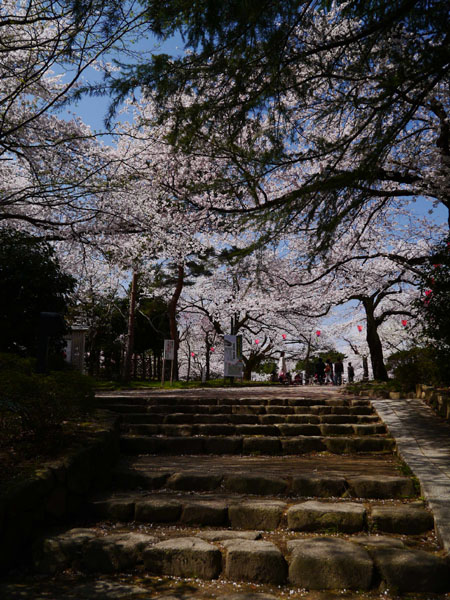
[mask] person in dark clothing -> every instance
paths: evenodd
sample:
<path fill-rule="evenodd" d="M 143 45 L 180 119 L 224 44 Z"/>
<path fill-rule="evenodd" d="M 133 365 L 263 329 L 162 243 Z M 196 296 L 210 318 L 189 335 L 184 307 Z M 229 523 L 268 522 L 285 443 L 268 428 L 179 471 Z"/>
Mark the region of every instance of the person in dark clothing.
<path fill-rule="evenodd" d="M 343 361 L 339 359 L 335 364 L 334 367 L 334 384 L 337 385 L 342 385 L 342 375 L 344 370 L 344 366 L 342 362 Z"/>
<path fill-rule="evenodd" d="M 325 363 L 324 363 L 322 358 L 320 356 L 315 366 L 315 373 L 317 376 L 318 383 L 321 385 L 324 383 L 325 369 Z"/>
<path fill-rule="evenodd" d="M 353 367 L 351 362 L 349 362 L 348 365 L 347 374 L 348 372 L 348 381 L 349 383 L 353 383 L 354 381 L 354 367 Z"/>

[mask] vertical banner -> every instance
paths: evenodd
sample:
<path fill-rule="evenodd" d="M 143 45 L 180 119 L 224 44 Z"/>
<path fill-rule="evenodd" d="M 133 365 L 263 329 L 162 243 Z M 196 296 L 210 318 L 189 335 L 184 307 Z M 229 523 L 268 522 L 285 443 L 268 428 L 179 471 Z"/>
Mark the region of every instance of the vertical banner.
<path fill-rule="evenodd" d="M 243 374 L 242 347 L 242 336 L 230 335 L 224 335 L 224 377 L 236 377 L 241 378 Z"/>

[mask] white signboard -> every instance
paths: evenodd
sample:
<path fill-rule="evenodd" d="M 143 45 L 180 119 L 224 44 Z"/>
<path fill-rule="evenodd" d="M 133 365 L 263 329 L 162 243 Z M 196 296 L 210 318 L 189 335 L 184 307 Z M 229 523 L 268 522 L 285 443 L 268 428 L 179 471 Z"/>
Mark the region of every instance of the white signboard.
<path fill-rule="evenodd" d="M 224 335 L 224 377 L 243 377 L 242 345 L 242 337 L 234 335 Z"/>
<path fill-rule="evenodd" d="M 168 340 L 164 340 L 164 360 L 174 360 L 174 340 L 170 339 L 166 339 Z"/>

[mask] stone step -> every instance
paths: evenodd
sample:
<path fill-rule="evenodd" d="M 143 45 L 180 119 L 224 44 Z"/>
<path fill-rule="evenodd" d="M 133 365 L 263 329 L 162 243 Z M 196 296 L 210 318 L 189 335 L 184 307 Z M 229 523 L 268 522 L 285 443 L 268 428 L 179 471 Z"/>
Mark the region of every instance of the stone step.
<path fill-rule="evenodd" d="M 184 496 L 174 491 L 173 493 L 133 494 L 117 494 L 110 496 L 103 496 L 92 501 L 88 509 L 91 517 L 102 520 L 153 524 L 170 523 L 182 526 L 210 526 L 236 529 L 272 531 L 279 529 L 299 532 L 332 533 L 361 533 L 365 532 L 410 535 L 422 535 L 434 528 L 434 521 L 431 513 L 426 510 L 421 503 L 377 505 L 372 503 L 354 502 L 349 500 L 333 501 L 292 499 L 283 501 L 277 498 L 266 499 L 257 499 L 224 492 L 220 494 L 191 494 Z"/>
<path fill-rule="evenodd" d="M 169 396 L 159 395 L 154 397 L 102 396 L 97 396 L 97 403 L 102 406 L 107 405 L 141 405 L 154 406 L 163 405 L 175 407 L 180 405 L 187 406 L 205 405 L 210 406 L 226 405 L 249 406 L 310 406 L 314 405 L 333 406 L 370 406 L 370 402 L 368 399 L 356 398 L 332 398 L 291 397 L 210 397 L 210 398 L 202 396 L 197 397 Z"/>
<path fill-rule="evenodd" d="M 87 572 L 114 574 L 138 569 L 137 573 L 208 580 L 248 581 L 253 583 L 278 585 L 289 594 L 289 588 L 312 590 L 357 590 L 361 591 L 393 589 L 397 592 L 442 593 L 450 590 L 450 572 L 448 559 L 436 553 L 406 547 L 401 540 L 385 536 L 323 537 L 299 535 L 281 545 L 247 531 L 231 533 L 226 530 L 210 530 L 197 532 L 176 530 L 164 535 L 156 528 L 151 534 L 127 530 L 112 533 L 92 528 L 70 530 L 38 540 L 33 549 L 33 562 L 36 573 L 55 573 L 68 569 L 75 569 Z"/>
<path fill-rule="evenodd" d="M 327 451 L 336 454 L 342 454 L 382 452 L 390 453 L 395 449 L 395 441 L 388 437 L 378 436 L 352 437 L 330 436 L 298 436 L 294 437 L 256 436 L 198 436 L 192 437 L 170 436 L 142 436 L 122 435 L 120 441 L 120 450 L 126 454 L 168 454 L 172 455 L 187 454 L 261 454 L 265 455 L 296 454 Z"/>
<path fill-rule="evenodd" d="M 347 497 L 367 499 L 397 499 L 412 498 L 417 495 L 413 478 L 398 475 L 338 475 L 332 472 L 311 473 L 307 472 L 299 474 L 282 476 L 260 472 L 253 468 L 251 472 L 239 470 L 235 471 L 223 469 L 214 472 L 202 470 L 176 470 L 168 468 L 160 470 L 143 470 L 122 464 L 114 470 L 113 480 L 116 487 L 122 490 L 138 489 L 147 490 L 166 490 L 200 492 L 222 491 L 226 493 L 237 493 L 264 496 L 277 494 L 285 496 L 331 498 Z"/>
<path fill-rule="evenodd" d="M 342 406 L 322 405 L 300 406 L 244 405 L 177 405 L 175 411 L 174 406 L 161 404 L 148 406 L 144 405 L 123 404 L 103 404 L 101 408 L 122 414 L 160 414 L 167 415 L 176 413 L 193 414 L 229 415 L 233 414 L 238 415 L 323 415 L 354 415 L 359 416 L 375 414 L 373 409 L 370 405 Z"/>
<path fill-rule="evenodd" d="M 368 415 L 342 415 L 326 414 L 270 415 L 218 414 L 175 413 L 128 413 L 123 415 L 124 422 L 136 424 L 226 424 L 274 424 L 276 425 L 285 423 L 308 424 L 370 424 L 381 423 L 379 418 L 376 414 Z"/>
<path fill-rule="evenodd" d="M 360 435 L 358 436 L 385 434 L 387 429 L 383 423 L 375 424 L 299 424 L 289 423 L 273 425 L 265 424 L 224 424 L 125 424 L 123 429 L 131 434 L 140 435 L 149 435 L 180 436 L 184 437 L 197 436 L 288 436 L 307 436 Z"/>

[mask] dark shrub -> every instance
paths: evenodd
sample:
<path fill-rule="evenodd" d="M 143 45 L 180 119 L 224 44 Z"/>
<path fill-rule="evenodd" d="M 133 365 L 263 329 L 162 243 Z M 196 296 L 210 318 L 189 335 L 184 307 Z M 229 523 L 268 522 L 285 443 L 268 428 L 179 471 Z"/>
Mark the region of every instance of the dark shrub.
<path fill-rule="evenodd" d="M 430 347 L 415 347 L 408 350 L 400 351 L 389 356 L 386 365 L 388 371 L 392 371 L 395 379 L 402 389 L 406 391 L 414 390 L 417 383 L 423 383 L 433 385 L 440 384 L 442 380 L 442 371 L 443 365 L 440 365 L 436 359 L 436 353 L 434 349 Z"/>
<path fill-rule="evenodd" d="M 33 371 L 33 364 L 31 360 L 8 354 L 0 354 L 0 427 L 1 433 L 9 434 L 16 433 L 39 435 L 43 435 L 47 432 L 58 429 L 63 421 L 87 412 L 93 404 L 94 391 L 93 381 L 77 372 L 68 370 L 55 372 L 45 375 L 38 374 Z"/>

